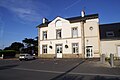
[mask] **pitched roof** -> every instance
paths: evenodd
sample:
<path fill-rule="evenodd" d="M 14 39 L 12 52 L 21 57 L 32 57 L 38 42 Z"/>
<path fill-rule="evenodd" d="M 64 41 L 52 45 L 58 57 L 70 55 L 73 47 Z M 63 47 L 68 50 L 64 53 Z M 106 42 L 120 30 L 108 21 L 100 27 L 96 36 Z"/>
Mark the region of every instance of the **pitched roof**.
<path fill-rule="evenodd" d="M 91 19 L 98 18 L 98 14 L 93 14 L 89 15 L 85 15 L 84 17 L 78 16 L 77 17 L 65 18 L 65 19 L 70 21 L 70 23 L 79 22 L 83 20 Z"/>
<path fill-rule="evenodd" d="M 99 26 L 100 28 L 99 27 L 100 31 L 100 39 L 103 40 L 120 40 L 120 23 L 112 23 L 108 24 L 102 24 Z M 114 36 L 108 36 L 107 37 L 106 32 L 113 32 L 114 34 Z"/>
<path fill-rule="evenodd" d="M 84 17 L 78 16 L 77 17 L 65 18 L 66 20 L 70 21 L 70 23 L 80 22 L 80 21 L 89 19 L 93 19 L 98 18 L 98 14 L 92 14 L 90 15 L 85 15 Z M 42 23 L 36 27 L 47 27 L 48 25 L 51 21 L 45 23 L 44 24 Z"/>

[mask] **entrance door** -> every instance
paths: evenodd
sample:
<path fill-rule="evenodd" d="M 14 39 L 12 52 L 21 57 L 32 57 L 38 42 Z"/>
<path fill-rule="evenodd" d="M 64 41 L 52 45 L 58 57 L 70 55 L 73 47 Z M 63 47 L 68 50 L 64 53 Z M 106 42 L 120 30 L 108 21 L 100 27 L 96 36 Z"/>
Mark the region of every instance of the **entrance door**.
<path fill-rule="evenodd" d="M 86 58 L 93 58 L 93 53 L 92 46 L 87 46 L 86 49 Z"/>
<path fill-rule="evenodd" d="M 62 44 L 57 44 L 56 47 L 56 57 L 58 58 L 62 58 Z"/>

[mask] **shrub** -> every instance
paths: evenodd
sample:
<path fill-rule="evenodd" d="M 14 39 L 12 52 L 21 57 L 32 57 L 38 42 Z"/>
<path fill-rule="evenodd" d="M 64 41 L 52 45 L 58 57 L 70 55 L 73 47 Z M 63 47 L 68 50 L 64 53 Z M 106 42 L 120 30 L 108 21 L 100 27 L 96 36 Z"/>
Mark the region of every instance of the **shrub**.
<path fill-rule="evenodd" d="M 0 51 L 0 57 L 3 53 L 4 57 L 5 58 L 15 57 L 16 53 L 16 51 L 12 50 L 2 50 L 4 51 Z"/>

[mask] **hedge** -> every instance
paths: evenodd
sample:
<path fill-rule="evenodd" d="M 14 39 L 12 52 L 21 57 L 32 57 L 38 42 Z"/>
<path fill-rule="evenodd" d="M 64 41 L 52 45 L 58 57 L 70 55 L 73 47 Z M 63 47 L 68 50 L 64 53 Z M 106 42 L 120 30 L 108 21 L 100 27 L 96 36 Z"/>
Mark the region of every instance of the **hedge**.
<path fill-rule="evenodd" d="M 15 56 L 17 52 L 14 50 L 2 50 L 4 51 L 0 51 L 0 56 L 2 56 L 2 53 L 6 59 L 7 56 L 8 57 L 15 57 Z"/>

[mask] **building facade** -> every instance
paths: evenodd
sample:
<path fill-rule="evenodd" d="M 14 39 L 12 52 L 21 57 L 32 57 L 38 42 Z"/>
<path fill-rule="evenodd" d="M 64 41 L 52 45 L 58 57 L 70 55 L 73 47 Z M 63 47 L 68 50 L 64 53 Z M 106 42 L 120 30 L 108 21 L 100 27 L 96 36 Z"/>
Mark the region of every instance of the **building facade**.
<path fill-rule="evenodd" d="M 120 23 L 112 23 L 108 24 L 101 24 L 100 27 L 100 33 L 101 47 L 100 45 L 101 49 L 101 54 L 105 54 L 107 56 L 105 57 L 110 57 L 110 54 L 114 54 L 115 57 L 119 57 L 120 59 Z"/>
<path fill-rule="evenodd" d="M 38 57 L 43 58 L 95 58 L 100 57 L 100 43 L 99 26 L 99 21 L 98 14 L 93 14 L 89 15 L 86 15 L 74 17 L 68 18 L 57 17 L 53 20 L 52 21 L 48 21 L 48 20 L 44 18 L 43 21 L 43 23 L 37 26 L 38 30 Z"/>

